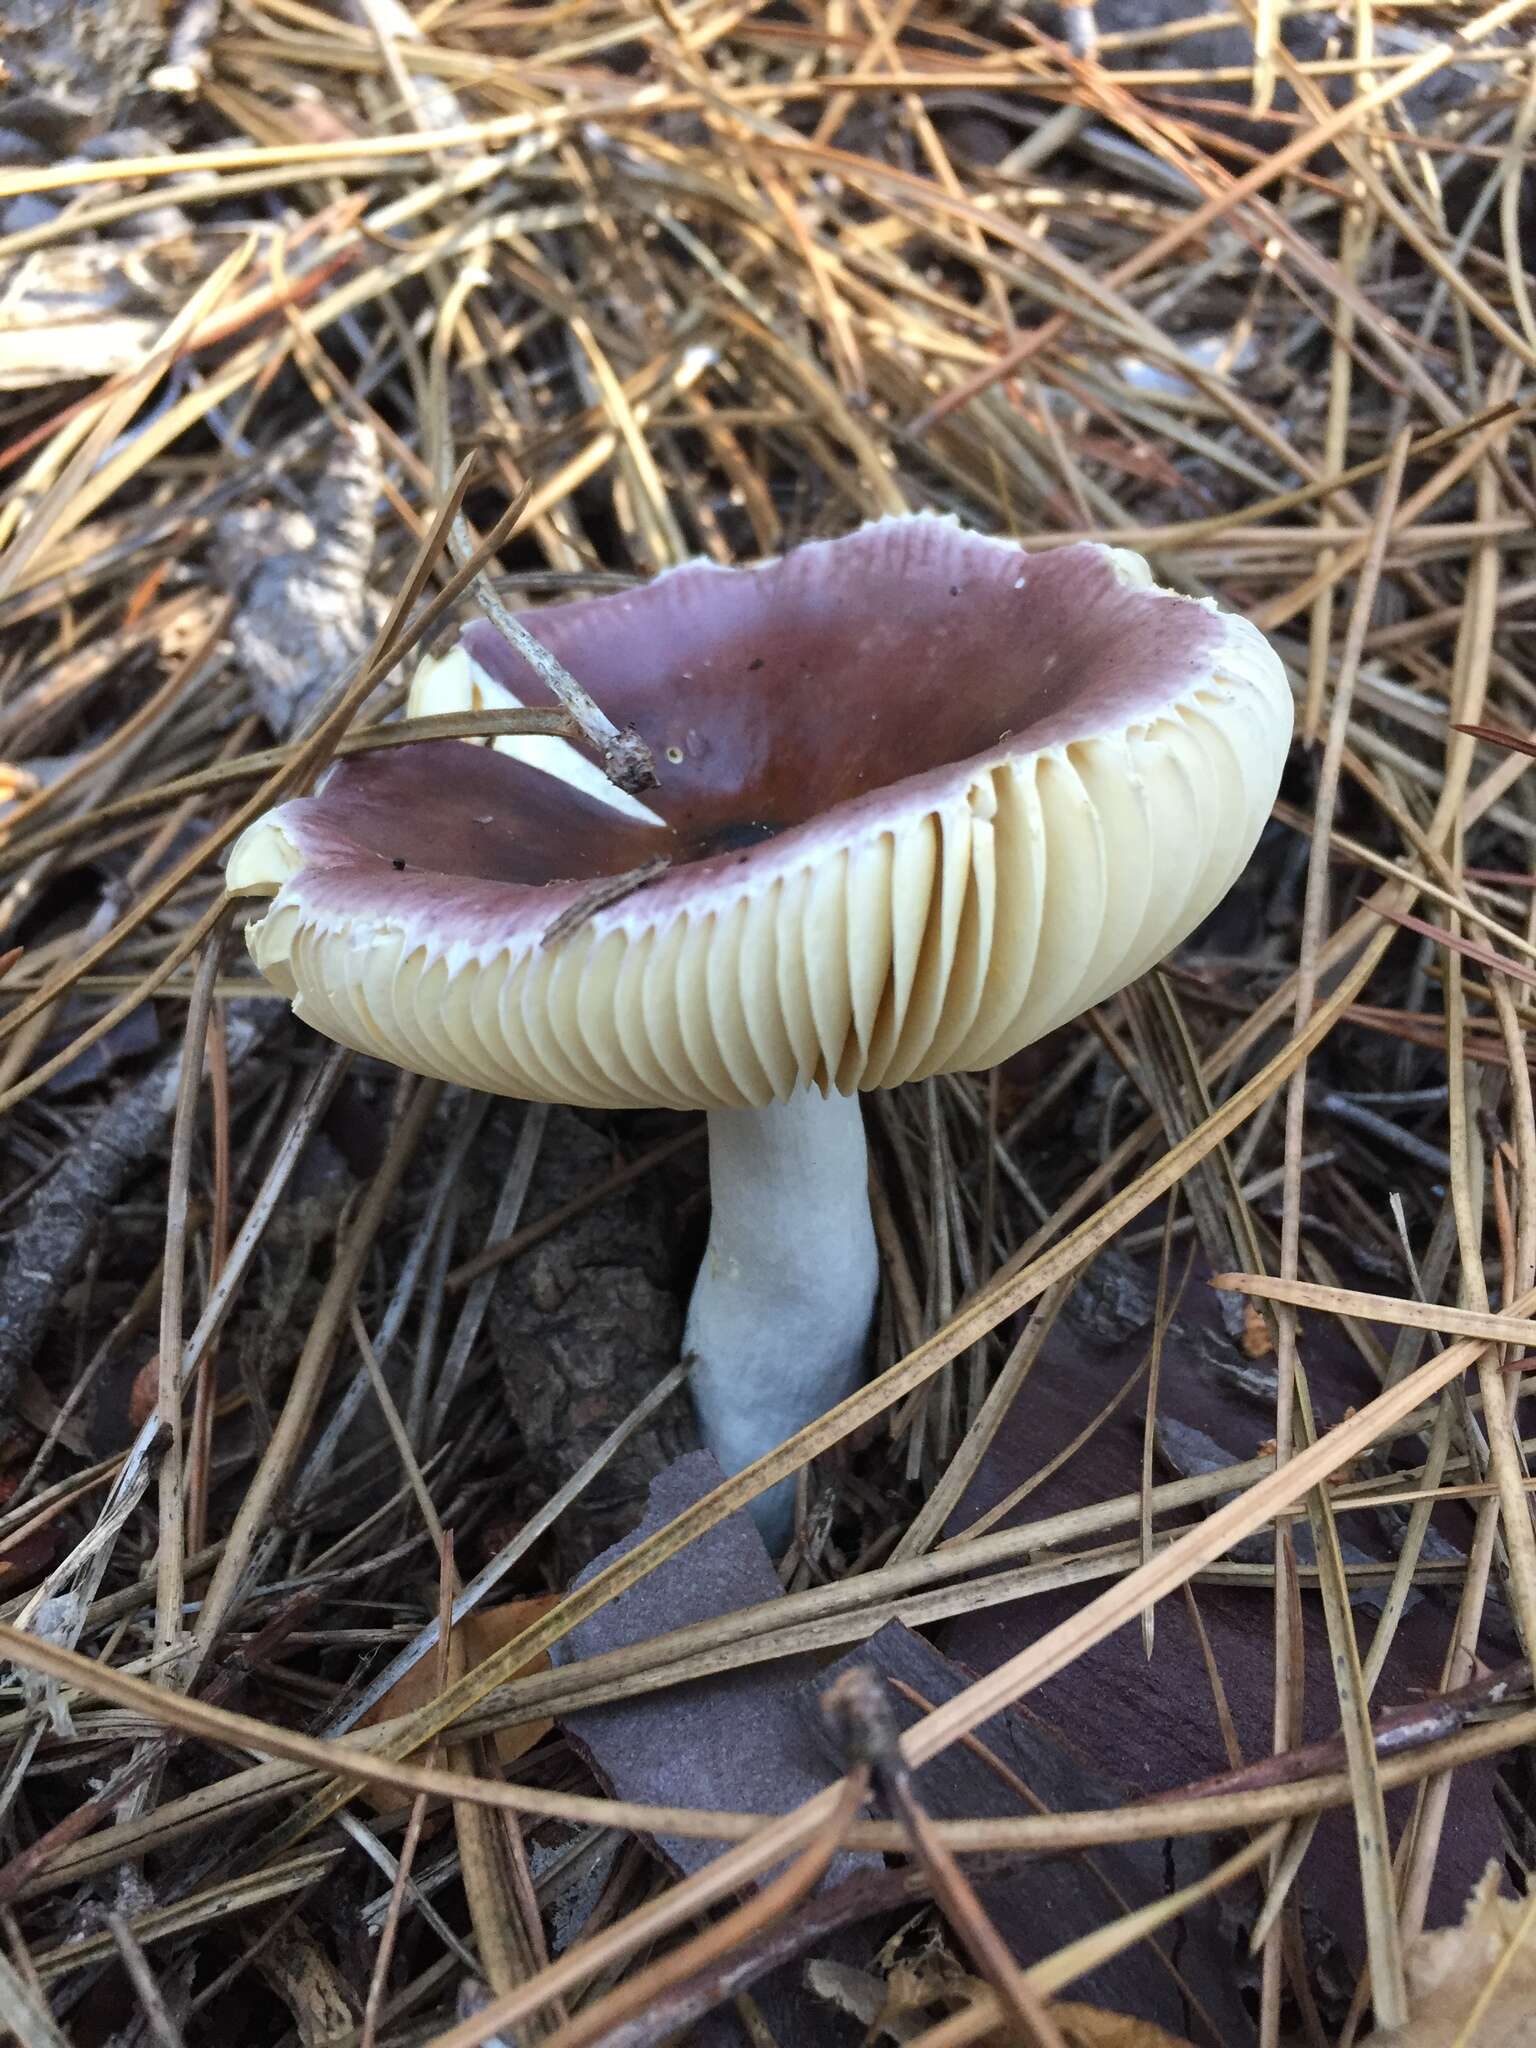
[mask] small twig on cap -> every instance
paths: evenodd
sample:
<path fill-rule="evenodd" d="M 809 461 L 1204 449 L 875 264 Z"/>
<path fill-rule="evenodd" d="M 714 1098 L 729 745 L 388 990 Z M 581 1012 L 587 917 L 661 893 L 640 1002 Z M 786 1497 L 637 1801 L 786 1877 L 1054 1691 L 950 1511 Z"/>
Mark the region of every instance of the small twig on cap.
<path fill-rule="evenodd" d="M 619 730 L 586 690 L 499 599 L 483 559 L 471 581 L 484 613 L 568 711 L 599 758 L 609 779 L 626 792 L 636 795 L 658 784 L 651 750 L 634 729 Z M 489 280 L 477 265 L 465 270 L 443 300 L 430 354 L 427 404 L 429 444 L 435 448 L 433 466 L 445 495 L 451 469 L 452 437 L 447 396 L 451 337 L 471 292 Z M 458 505 L 447 524 L 447 544 L 462 572 L 475 555 L 473 535 Z M 526 504 L 530 487 L 525 481 L 519 494 L 519 505 Z"/>
<path fill-rule="evenodd" d="M 670 868 L 669 856 L 659 855 L 622 874 L 595 879 L 580 896 L 555 918 L 541 936 L 539 943 L 542 949 L 566 937 L 599 911 L 621 900 L 659 877 Z"/>
<path fill-rule="evenodd" d="M 484 563 L 470 580 L 485 615 L 554 694 L 598 756 L 609 779 L 629 794 L 637 795 L 658 785 L 651 749 L 634 728 L 619 729 L 586 690 L 533 635 L 498 597 Z M 448 530 L 449 549 L 462 570 L 475 558 L 475 544 L 468 524 L 461 512 L 455 512 Z M 519 503 L 527 502 L 526 484 Z"/>
<path fill-rule="evenodd" d="M 585 689 L 500 600 L 484 563 L 473 578 L 475 593 L 487 617 L 565 707 L 599 758 L 610 781 L 634 796 L 658 785 L 653 758 L 644 740 L 632 729 L 620 730 Z M 447 396 L 452 338 L 472 292 L 489 282 L 488 274 L 476 264 L 464 270 L 443 298 L 435 328 L 428 366 L 427 413 L 428 440 L 440 489 L 445 491 L 452 468 L 453 437 Z M 474 555 L 474 538 L 460 506 L 455 506 L 447 528 L 448 547 L 462 569 Z M 525 480 L 518 497 L 525 504 L 530 490 Z"/>
<path fill-rule="evenodd" d="M 985 1977 L 1028 2048 L 1067 2048 L 1063 2037 L 1043 1997 L 1014 1960 L 956 1859 L 940 1840 L 913 1787 L 909 1765 L 901 1749 L 893 1706 L 879 1674 L 869 1665 L 853 1665 L 823 1695 L 822 1706 L 850 1764 L 868 1767 L 876 1788 L 906 1829 L 915 1858 L 927 1875 L 933 1894 L 978 1971 Z"/>
<path fill-rule="evenodd" d="M 618 729 L 587 691 L 509 610 L 491 588 L 488 576 L 477 579 L 476 594 L 486 615 L 560 701 L 599 756 L 610 780 L 631 795 L 656 787 L 658 781 L 650 748 L 634 728 Z M 453 540 L 454 554 L 460 555 L 461 540 L 467 554 L 470 536 L 461 519 L 455 521 Z"/>

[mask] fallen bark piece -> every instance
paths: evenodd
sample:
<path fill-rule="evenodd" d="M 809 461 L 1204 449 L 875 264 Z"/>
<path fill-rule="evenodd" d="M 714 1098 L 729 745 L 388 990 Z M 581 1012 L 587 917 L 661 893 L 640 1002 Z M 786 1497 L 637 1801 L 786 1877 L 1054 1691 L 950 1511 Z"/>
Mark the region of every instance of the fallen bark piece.
<path fill-rule="evenodd" d="M 814 1796 L 841 1775 L 806 1723 L 798 1695 L 816 1667 L 812 1658 L 789 1658 L 562 1716 L 561 1725 L 616 1797 L 669 1805 L 779 1814 Z M 748 1514 L 737 1512 L 575 1629 L 555 1651 L 557 1662 L 569 1663 L 781 1598 L 781 1588 L 761 1538 Z M 723 1475 L 711 1453 L 697 1452 L 678 1460 L 653 1481 L 643 1522 L 577 1579 L 578 1586 L 722 1483 Z M 676 1870 L 691 1874 L 722 1853 L 725 1843 L 664 1836 L 654 1846 Z M 845 1855 L 834 1859 L 823 1884 L 834 1884 L 878 1859 Z"/>
<path fill-rule="evenodd" d="M 219 527 L 219 563 L 226 586 L 239 600 L 230 632 L 237 660 L 274 735 L 281 739 L 303 727 L 329 690 L 366 651 L 382 608 L 369 586 L 381 468 L 377 437 L 361 426 L 338 436 L 305 510 L 246 507 L 227 515 Z"/>
<path fill-rule="evenodd" d="M 1019 1964 L 1027 1966 L 1203 1875 L 1210 1863 L 1204 1843 L 1188 1839 L 1124 1844 L 1077 1856 L 1034 1859 L 1005 1877 L 989 1881 L 979 1867 L 972 1874 L 983 1906 Z M 913 1790 L 933 1819 L 1016 1817 L 1035 1811 L 1077 1811 L 1121 1805 L 1122 1793 L 1026 1709 L 1006 1709 L 975 1730 L 974 1744 L 953 1744 L 913 1773 Z M 1212 2048 L 1238 2048 L 1253 2038 L 1252 2020 L 1236 1991 L 1230 1946 L 1221 1933 L 1214 1905 L 1177 1920 L 1158 1936 L 1111 1959 L 1073 1986 L 1094 2004 L 1158 2022 Z M 898 1725 L 904 1730 L 967 1687 L 972 1675 L 899 1622 L 889 1624 L 819 1676 L 802 1701 L 808 1730 L 820 1725 L 822 1696 L 853 1665 L 872 1665 L 885 1679 Z"/>
<path fill-rule="evenodd" d="M 1205 1644 L 1182 1597 L 1158 1604 L 1150 1659 L 1136 1627 L 1123 1628 L 1030 1694 L 1028 1708 L 1073 1745 L 1093 1770 L 1131 1795 L 1169 1794 L 1232 1769 L 1206 1661 L 1208 1645 L 1244 1765 L 1272 1754 L 1275 1681 L 1272 1592 L 1268 1585 L 1199 1584 L 1194 1591 Z M 1095 1408 L 1143 1364 L 1149 1340 L 1145 1330 L 1094 1353 L 1089 1387 L 1083 1343 L 1059 1327 L 1047 1339 L 1022 1395 L 1004 1419 L 946 1533 L 967 1527 L 1036 1475 L 1046 1475 L 1002 1527 L 1140 1491 L 1144 1413 L 1141 1387 L 1077 1454 L 1056 1462 Z M 1272 1417 L 1220 1361 L 1246 1363 L 1224 1327 L 1204 1262 L 1197 1257 L 1163 1347 L 1156 1410 L 1159 1437 L 1170 1467 L 1184 1474 L 1255 1455 L 1272 1429 Z M 1342 1809 L 1322 1815 L 1297 1884 L 1310 1980 L 1325 2023 L 1341 2023 L 1366 1952 L 1353 1815 Z M 1451 1920 L 1501 1838 L 1493 1766 L 1479 1763 L 1458 1770 L 1431 1889 L 1430 1916 Z M 939 1645 L 965 1667 L 988 1672 L 1083 1607 L 1097 1588 L 1070 1587 L 957 1617 L 938 1633 Z M 1376 1691 L 1380 1703 L 1404 1703 L 1438 1693 L 1454 1597 L 1430 1579 L 1397 1630 Z M 1332 1428 L 1350 1406 L 1370 1399 L 1374 1381 L 1344 1331 L 1317 1317 L 1305 1326 L 1309 1380 L 1320 1427 Z M 1320 1595 L 1309 1585 L 1301 1595 L 1304 1677 L 1298 1747 L 1337 1736 L 1340 1713 Z M 1496 1668 L 1519 1656 L 1499 1625 L 1505 1615 L 1489 1600 L 1478 1654 Z M 1392 1552 L 1370 1518 L 1353 1513 L 1342 1528 L 1385 1563 Z M 1386 1795 L 1394 1841 L 1413 1807 L 1407 1788 Z M 1243 1947 L 1232 1967 L 1247 1996 L 1257 1996 L 1259 1971 Z M 1471 1522 L 1454 1507 L 1436 1517 L 1465 1545 Z M 1251 1913 L 1254 1894 L 1234 1887 L 1228 1904 L 1235 1919 Z M 1142 1293 L 1155 1284 L 1156 1255 L 1141 1254 Z M 1369 1644 L 1373 1620 L 1355 1607 L 1362 1654 Z"/>
<path fill-rule="evenodd" d="M 609 1192 L 558 1224 L 525 1255 L 497 1270 L 485 1308 L 486 1352 L 499 1366 L 523 1448 L 506 1504 L 509 1515 L 527 1520 L 589 1457 L 678 1358 L 682 1319 L 675 1289 L 676 1227 L 656 1179 L 645 1179 Z M 679 1392 L 624 1444 L 585 1491 L 580 1516 L 561 1516 L 548 1538 L 558 1578 L 567 1580 L 634 1527 L 654 1476 L 698 1443 L 690 1402 Z M 612 1137 L 571 1110 L 551 1109 L 517 1221 L 533 1226 L 600 1187 L 615 1171 Z M 501 1185 L 487 1177 L 493 1161 L 512 1159 L 521 1131 L 521 1107 L 509 1103 L 494 1110 L 469 1168 L 471 1212 L 490 1218 Z"/>

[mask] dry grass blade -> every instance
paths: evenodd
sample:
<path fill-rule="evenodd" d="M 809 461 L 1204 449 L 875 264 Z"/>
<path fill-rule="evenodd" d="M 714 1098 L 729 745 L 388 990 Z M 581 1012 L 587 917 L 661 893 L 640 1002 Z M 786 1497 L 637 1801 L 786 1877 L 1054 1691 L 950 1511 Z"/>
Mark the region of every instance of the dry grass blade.
<path fill-rule="evenodd" d="M 68 2038 L 52 2019 L 43 1994 L 23 1977 L 4 1956 L 0 1954 L 0 1994 L 4 1995 L 7 2024 L 22 2048 L 68 2048 Z"/>
<path fill-rule="evenodd" d="M 1230 1273 L 1214 1276 L 1210 1284 L 1216 1288 L 1329 1313 L 1383 1322 L 1432 1334 L 1444 1331 L 1499 1342 L 1528 1346 L 1536 1342 L 1536 1322 L 1517 1315 L 1457 1308 L 1348 1289 L 1298 1279 L 1288 1280 L 1257 1274 Z"/>
<path fill-rule="evenodd" d="M 516 1786 L 393 1760 L 377 1752 L 389 1730 L 373 1731 L 380 1741 L 329 1745 L 198 1699 L 173 1695 L 0 1623 L 0 1636 L 17 1666 L 52 1677 L 82 1693 L 114 1701 L 180 1733 L 256 1753 L 269 1752 L 324 1770 L 340 1767 L 361 1781 L 444 1801 L 460 1800 L 511 1813 L 627 1827 L 742 1845 L 657 1904 L 661 1918 L 641 1934 L 626 1926 L 622 1940 L 641 1945 L 661 1926 L 675 1924 L 753 1874 L 778 1862 L 818 1828 L 829 1809 L 830 1793 L 783 1817 L 666 1807 Z M 934 1822 L 937 1839 L 956 1852 L 1057 1851 L 1262 1824 L 1350 1801 L 1348 1774 L 1324 1772 L 1299 1784 L 1275 1783 L 1260 1789 L 1213 1796 L 1207 1789 L 1128 1807 L 1013 1819 Z M 1528 1740 L 1536 1726 L 1536 1710 L 1526 1708 L 1384 1760 L 1380 1779 L 1388 1791 Z M 908 1842 L 901 1824 L 866 1820 L 848 1829 L 848 1844 L 898 1854 Z M 592 1956 L 584 1956 L 570 1971 L 553 1967 L 539 1985 L 515 1994 L 529 2009 L 580 1980 Z M 908 1737 L 909 1761 L 921 1761 Z"/>
<path fill-rule="evenodd" d="M 159 1493 L 160 1539 L 157 1554 L 155 1647 L 164 1683 L 176 1684 L 175 1660 L 182 1647 L 187 1515 L 182 1400 L 183 1309 L 194 1114 L 202 1085 L 204 1060 L 223 936 L 217 925 L 207 941 L 190 1004 L 184 1042 L 168 1185 L 166 1250 L 162 1264 L 157 1397 L 160 1450 Z"/>

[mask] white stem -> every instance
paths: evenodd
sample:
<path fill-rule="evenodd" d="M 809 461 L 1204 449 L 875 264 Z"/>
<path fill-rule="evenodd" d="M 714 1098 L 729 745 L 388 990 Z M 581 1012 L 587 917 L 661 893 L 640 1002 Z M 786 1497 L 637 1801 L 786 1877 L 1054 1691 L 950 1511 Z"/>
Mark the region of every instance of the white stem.
<path fill-rule="evenodd" d="M 711 1111 L 708 1118 L 712 1216 L 708 1245 L 689 1309 L 684 1344 L 697 1360 L 691 1383 L 704 1438 L 727 1474 L 739 1471 L 828 1409 L 859 1385 L 877 1284 L 877 1251 L 868 1198 L 866 1146 L 858 1098 L 807 1090 L 780 1105 Z M 790 1480 L 753 1503 L 754 1518 L 771 1546 L 788 1538 L 794 1489 Z"/>

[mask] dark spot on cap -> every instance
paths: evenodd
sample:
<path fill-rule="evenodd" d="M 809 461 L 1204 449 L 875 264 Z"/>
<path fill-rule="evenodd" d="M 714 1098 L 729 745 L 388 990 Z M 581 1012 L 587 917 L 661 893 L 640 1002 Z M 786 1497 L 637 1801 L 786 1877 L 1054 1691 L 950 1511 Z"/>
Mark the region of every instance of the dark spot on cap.
<path fill-rule="evenodd" d="M 396 871 L 403 871 L 406 867 L 406 861 L 401 857 L 393 857 L 391 864 Z"/>
<path fill-rule="evenodd" d="M 951 597 L 957 597 L 960 593 L 960 587 L 957 585 L 951 585 L 949 588 L 949 593 Z"/>
<path fill-rule="evenodd" d="M 756 672 L 762 669 L 764 665 L 764 658 L 759 656 L 754 658 L 748 663 L 748 672 Z"/>
<path fill-rule="evenodd" d="M 784 828 L 776 823 L 760 820 L 731 820 L 722 824 L 704 836 L 699 843 L 698 857 L 704 858 L 731 853 L 742 853 L 777 836 Z"/>

